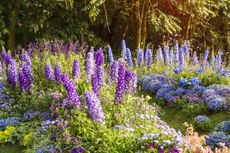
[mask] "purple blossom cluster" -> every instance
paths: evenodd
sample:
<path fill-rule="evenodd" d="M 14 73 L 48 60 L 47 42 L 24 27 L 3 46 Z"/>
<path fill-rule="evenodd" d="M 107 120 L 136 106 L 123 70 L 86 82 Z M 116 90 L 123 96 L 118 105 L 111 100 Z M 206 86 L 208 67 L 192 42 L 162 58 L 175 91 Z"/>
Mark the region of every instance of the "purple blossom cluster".
<path fill-rule="evenodd" d="M 17 73 L 17 67 L 16 62 L 15 60 L 11 58 L 10 60 L 9 58 L 9 63 L 8 63 L 6 71 L 7 79 L 8 83 L 12 86 L 11 87 L 15 89 L 17 85 L 18 78 Z"/>
<path fill-rule="evenodd" d="M 114 61 L 114 59 L 111 47 L 110 46 L 109 44 L 107 50 L 108 57 L 108 61 L 109 65 L 113 65 L 112 64 Z"/>
<path fill-rule="evenodd" d="M 80 65 L 78 61 L 76 60 L 74 60 L 72 71 L 72 77 L 73 79 L 77 78 L 79 81 L 80 77 Z"/>
<path fill-rule="evenodd" d="M 140 49 L 138 47 L 137 52 L 137 63 L 138 67 L 141 67 L 143 65 L 144 57 L 144 52 Z"/>
<path fill-rule="evenodd" d="M 148 49 L 147 47 L 145 54 L 145 65 L 146 65 L 148 69 L 152 68 L 152 66 L 153 58 L 151 49 Z"/>
<path fill-rule="evenodd" d="M 45 74 L 45 78 L 49 80 L 52 80 L 52 82 L 55 78 L 54 72 L 52 67 L 50 63 L 47 63 L 45 66 L 44 70 Z"/>
<path fill-rule="evenodd" d="M 78 94 L 76 90 L 76 86 L 75 83 L 71 80 L 69 80 L 68 74 L 64 74 L 62 77 L 62 79 L 63 85 L 66 90 L 67 94 L 67 99 L 71 106 L 75 107 L 79 107 L 81 103 L 80 102 L 80 96 L 79 98 Z"/>
<path fill-rule="evenodd" d="M 105 122 L 105 118 L 100 102 L 97 96 L 92 92 L 85 92 L 84 96 L 85 94 L 85 97 L 86 103 L 88 107 L 88 112 L 90 116 L 94 121 L 94 122 L 104 124 Z"/>
<path fill-rule="evenodd" d="M 91 80 L 91 76 L 94 72 L 95 67 L 94 62 L 94 52 L 92 48 L 91 49 L 87 54 L 86 61 L 86 69 L 87 81 L 90 81 Z"/>
<path fill-rule="evenodd" d="M 127 60 L 127 57 L 126 54 L 127 56 L 126 51 L 127 47 L 126 49 L 126 44 L 125 40 L 122 40 L 121 49 L 121 55 L 124 60 Z"/>
<path fill-rule="evenodd" d="M 110 78 L 111 82 L 117 82 L 118 78 L 118 71 L 119 63 L 116 61 L 114 61 L 111 66 L 110 73 Z"/>
<path fill-rule="evenodd" d="M 133 64 L 131 52 L 129 48 L 127 48 L 126 51 L 126 55 L 128 66 L 131 68 L 133 68 Z"/>
<path fill-rule="evenodd" d="M 57 64 L 54 69 L 54 72 L 55 80 L 57 84 L 61 84 L 62 82 L 62 77 L 61 66 L 58 64 Z"/>
<path fill-rule="evenodd" d="M 119 64 L 118 73 L 118 79 L 116 89 L 115 95 L 114 104 L 117 105 L 120 103 L 122 103 L 124 99 L 125 87 L 125 78 L 126 72 L 124 64 L 120 62 Z"/>
<path fill-rule="evenodd" d="M 101 49 L 99 49 L 96 54 L 96 59 L 95 63 L 96 65 L 96 70 L 98 82 L 99 86 L 102 87 L 104 83 L 104 59 L 103 50 Z"/>

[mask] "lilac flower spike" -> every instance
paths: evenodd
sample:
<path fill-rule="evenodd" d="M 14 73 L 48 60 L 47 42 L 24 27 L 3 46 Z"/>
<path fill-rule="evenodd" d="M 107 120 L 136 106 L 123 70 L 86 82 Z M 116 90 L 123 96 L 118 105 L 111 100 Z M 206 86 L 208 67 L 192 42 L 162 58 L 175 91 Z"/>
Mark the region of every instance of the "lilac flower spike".
<path fill-rule="evenodd" d="M 52 67 L 50 63 L 47 63 L 45 66 L 45 75 L 46 79 L 50 80 L 54 80 L 55 78 L 54 73 Z"/>
<path fill-rule="evenodd" d="M 91 80 L 91 76 L 94 72 L 94 66 L 95 68 L 94 63 L 94 52 L 92 48 L 91 49 L 87 54 L 86 69 L 87 81 L 89 82 Z"/>
<path fill-rule="evenodd" d="M 181 69 L 183 69 L 185 64 L 184 53 L 183 47 L 182 47 L 179 52 L 179 69 L 183 70 Z"/>
<path fill-rule="evenodd" d="M 2 49 L 2 54 L 1 54 L 3 61 L 7 66 L 8 64 L 8 55 L 4 47 Z"/>
<path fill-rule="evenodd" d="M 198 53 L 194 52 L 192 60 L 193 64 L 194 65 L 198 65 L 199 63 L 198 59 L 197 54 Z"/>
<path fill-rule="evenodd" d="M 110 45 L 108 45 L 107 54 L 108 52 L 108 61 L 109 65 L 113 65 L 112 64 L 114 61 L 112 50 Z"/>
<path fill-rule="evenodd" d="M 205 52 L 205 53 L 202 60 L 202 65 L 204 65 L 204 67 L 207 63 L 209 52 L 208 48 Z"/>
<path fill-rule="evenodd" d="M 112 64 L 110 72 L 110 80 L 113 82 L 117 82 L 118 76 L 118 69 L 119 63 L 116 61 L 115 60 Z"/>
<path fill-rule="evenodd" d="M 9 64 L 7 66 L 7 72 L 6 70 L 7 74 L 7 80 L 10 85 L 15 89 L 17 84 L 17 70 L 16 61 L 14 59 L 10 59 L 9 62 Z"/>
<path fill-rule="evenodd" d="M 103 86 L 104 82 L 104 66 L 103 68 L 104 64 L 104 57 L 102 49 L 99 49 L 96 54 L 96 71 L 98 79 L 98 83 L 100 87 Z"/>
<path fill-rule="evenodd" d="M 152 59 L 153 61 L 152 53 L 151 49 L 146 48 L 148 49 L 146 49 L 145 58 L 145 63 L 149 69 L 152 67 Z"/>
<path fill-rule="evenodd" d="M 138 47 L 137 52 L 137 63 L 138 67 L 141 67 L 143 63 L 144 59 L 144 52 L 140 49 Z"/>
<path fill-rule="evenodd" d="M 125 75 L 125 94 L 132 92 L 130 91 L 131 89 L 131 84 L 133 75 L 131 71 L 130 70 L 126 70 Z"/>
<path fill-rule="evenodd" d="M 97 96 L 92 92 L 85 92 L 84 96 L 85 94 L 85 97 L 86 103 L 88 107 L 88 112 L 90 116 L 94 121 L 96 123 L 104 124 L 105 122 L 105 118 L 102 108 L 100 104 L 100 102 Z"/>
<path fill-rule="evenodd" d="M 94 73 L 91 78 L 92 87 L 92 91 L 97 95 L 98 98 L 100 96 L 99 87 L 97 73 Z"/>
<path fill-rule="evenodd" d="M 126 59 L 127 55 L 126 57 L 126 51 L 127 47 L 126 49 L 126 44 L 125 40 L 122 40 L 121 51 L 123 52 L 121 54 L 123 59 L 126 60 L 127 58 Z"/>
<path fill-rule="evenodd" d="M 129 67 L 132 68 L 133 68 L 133 63 L 130 49 L 128 48 L 127 47 L 126 52 L 127 62 Z"/>
<path fill-rule="evenodd" d="M 77 78 L 79 81 L 80 77 L 80 65 L 78 61 L 76 60 L 74 60 L 72 72 L 72 77 L 73 79 Z"/>
<path fill-rule="evenodd" d="M 118 74 L 118 80 L 116 88 L 114 103 L 115 105 L 119 105 L 118 104 L 123 102 L 123 98 L 125 89 L 125 67 L 123 63 L 119 63 Z"/>
<path fill-rule="evenodd" d="M 62 75 L 61 68 L 59 64 L 58 63 L 55 67 L 54 71 L 55 77 L 56 82 L 59 84 L 63 83 L 62 82 Z"/>
<path fill-rule="evenodd" d="M 176 66 L 179 66 L 179 45 L 177 41 L 174 46 L 175 59 L 174 62 Z"/>
<path fill-rule="evenodd" d="M 164 59 L 163 58 L 162 47 L 161 49 L 160 45 L 157 51 L 156 61 L 162 63 L 163 63 Z"/>

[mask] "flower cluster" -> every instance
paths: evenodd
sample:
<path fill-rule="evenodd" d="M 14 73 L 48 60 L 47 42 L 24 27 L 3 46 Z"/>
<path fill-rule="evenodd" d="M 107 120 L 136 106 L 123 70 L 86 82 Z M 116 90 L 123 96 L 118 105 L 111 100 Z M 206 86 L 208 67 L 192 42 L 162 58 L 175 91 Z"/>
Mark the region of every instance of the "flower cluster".
<path fill-rule="evenodd" d="M 92 48 L 91 49 L 87 54 L 86 61 L 86 69 L 87 81 L 90 81 L 91 80 L 91 76 L 94 72 L 94 66 L 95 68 L 94 63 L 94 52 Z"/>
<path fill-rule="evenodd" d="M 225 132 L 226 134 L 230 134 L 230 120 L 226 121 L 223 121 L 219 123 L 215 126 L 215 131 Z"/>
<path fill-rule="evenodd" d="M 88 107 L 88 112 L 92 119 L 97 123 L 105 123 L 105 117 L 101 107 L 100 102 L 96 95 L 92 92 L 91 93 L 89 92 L 85 92 L 84 96 L 85 94 L 85 97 L 86 103 Z"/>
<path fill-rule="evenodd" d="M 48 63 L 45 65 L 44 72 L 45 70 L 45 75 L 46 79 L 50 80 L 54 80 L 55 78 L 54 74 L 53 69 L 50 63 Z"/>
<path fill-rule="evenodd" d="M 57 64 L 54 69 L 55 80 L 57 84 L 61 84 L 62 82 L 62 77 L 61 66 L 58 64 Z"/>
<path fill-rule="evenodd" d="M 132 68 L 133 68 L 133 64 L 131 52 L 129 48 L 127 48 L 126 51 L 127 62 L 129 67 Z"/>
<path fill-rule="evenodd" d="M 144 59 L 144 53 L 141 49 L 137 49 L 137 63 L 138 67 L 141 67 L 143 63 Z"/>
<path fill-rule="evenodd" d="M 108 61 L 109 65 L 113 65 L 112 64 L 114 61 L 114 59 L 111 47 L 110 46 L 109 44 L 107 49 L 108 57 Z"/>
<path fill-rule="evenodd" d="M 218 148 L 220 143 L 224 143 L 226 147 L 230 146 L 230 137 L 229 137 L 223 132 L 214 132 L 210 134 L 209 134 L 207 139 L 206 137 L 206 144 L 209 145 L 213 150 L 216 146 Z"/>
<path fill-rule="evenodd" d="M 8 64 L 7 67 L 6 71 L 7 79 L 8 83 L 15 89 L 17 85 L 17 70 L 16 61 L 14 59 L 10 59 Z"/>
<path fill-rule="evenodd" d="M 72 72 L 72 78 L 75 79 L 75 78 L 80 79 L 80 65 L 78 61 L 76 60 L 74 60 Z"/>
<path fill-rule="evenodd" d="M 123 102 L 125 89 L 125 74 L 126 72 L 125 67 L 123 63 L 119 63 L 118 74 L 118 79 L 116 89 L 114 103 L 115 105 L 119 105 L 118 104 Z"/>
<path fill-rule="evenodd" d="M 48 146 L 41 147 L 36 149 L 36 153 L 44 153 L 48 152 L 51 153 L 55 153 L 56 151 L 56 149 L 54 145 L 46 145 Z"/>
<path fill-rule="evenodd" d="M 99 49 L 96 54 L 96 60 L 95 62 L 96 66 L 96 70 L 98 82 L 98 84 L 101 88 L 102 87 L 104 83 L 104 57 L 102 49 Z"/>
<path fill-rule="evenodd" d="M 20 124 L 20 119 L 16 117 L 12 117 L 5 119 L 1 119 L 0 122 L 0 130 L 5 130 L 7 126 L 15 126 L 19 124 Z"/>
<path fill-rule="evenodd" d="M 29 121 L 39 116 L 40 114 L 40 112 L 38 111 L 34 111 L 30 110 L 26 112 L 25 112 L 23 116 L 23 118 L 25 121 Z"/>
<path fill-rule="evenodd" d="M 119 63 L 116 61 L 115 60 L 112 64 L 110 71 L 110 80 L 113 82 L 117 82 L 118 76 L 118 69 Z"/>

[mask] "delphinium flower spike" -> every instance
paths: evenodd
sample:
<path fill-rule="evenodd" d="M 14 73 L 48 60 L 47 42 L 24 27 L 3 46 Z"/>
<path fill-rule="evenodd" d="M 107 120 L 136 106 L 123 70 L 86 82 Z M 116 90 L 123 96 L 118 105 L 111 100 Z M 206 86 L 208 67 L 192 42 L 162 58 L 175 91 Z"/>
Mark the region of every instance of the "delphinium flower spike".
<path fill-rule="evenodd" d="M 73 79 L 77 78 L 79 81 L 80 77 L 80 65 L 78 61 L 76 60 L 74 60 L 72 71 L 72 77 Z"/>
<path fill-rule="evenodd" d="M 100 87 L 102 87 L 104 83 L 104 57 L 102 49 L 99 49 L 96 54 L 96 71 L 98 79 L 98 83 Z"/>
<path fill-rule="evenodd" d="M 159 45 L 159 47 L 157 51 L 156 61 L 161 63 L 162 65 L 164 63 L 163 52 L 162 54 L 162 49 Z"/>
<path fill-rule="evenodd" d="M 110 71 L 110 80 L 113 82 L 117 82 L 118 76 L 118 69 L 119 63 L 116 61 L 115 60 L 112 64 Z"/>
<path fill-rule="evenodd" d="M 100 102 L 98 98 L 95 93 L 91 92 L 85 92 L 84 96 L 85 96 L 86 103 L 88 107 L 88 112 L 90 116 L 94 121 L 94 122 L 102 124 L 106 123 L 105 122 L 105 118 L 102 108 L 100 104 Z"/>
<path fill-rule="evenodd" d="M 143 63 L 144 59 L 144 52 L 140 49 L 138 47 L 137 52 L 137 63 L 138 67 L 141 67 Z"/>
<path fill-rule="evenodd" d="M 129 48 L 127 48 L 126 51 L 127 62 L 129 67 L 132 68 L 133 68 L 133 64 L 131 52 Z"/>
<path fill-rule="evenodd" d="M 122 40 L 121 49 L 121 55 L 125 62 L 127 60 L 126 51 L 127 47 L 126 49 L 126 44 L 125 40 Z"/>
<path fill-rule="evenodd" d="M 193 54 L 193 58 L 192 59 L 193 65 L 198 65 L 199 63 L 198 59 L 197 54 L 195 51 Z"/>
<path fill-rule="evenodd" d="M 54 71 L 55 77 L 55 81 L 56 79 L 57 84 L 61 84 L 62 82 L 62 75 L 61 68 L 59 64 L 58 63 L 55 67 Z"/>
<path fill-rule="evenodd" d="M 97 73 L 96 72 L 92 75 L 91 82 L 92 86 L 92 90 L 97 96 L 98 98 L 100 96 L 99 87 Z"/>
<path fill-rule="evenodd" d="M 108 57 L 108 61 L 109 65 L 113 65 L 112 64 L 114 61 L 114 59 L 111 47 L 109 44 L 107 49 Z"/>
<path fill-rule="evenodd" d="M 164 62 L 164 63 L 167 67 L 169 64 L 169 47 L 166 45 L 163 50 Z"/>
<path fill-rule="evenodd" d="M 7 71 L 6 69 L 7 74 L 6 72 L 7 78 L 7 80 L 10 85 L 15 89 L 17 85 L 17 70 L 16 61 L 14 59 L 10 59 L 9 62 L 8 66 L 7 64 Z"/>
<path fill-rule="evenodd" d="M 174 54 L 175 54 L 174 58 L 175 56 L 174 60 L 174 64 L 177 66 L 179 66 L 179 45 L 177 41 L 174 46 Z"/>
<path fill-rule="evenodd" d="M 45 75 L 46 79 L 50 80 L 54 80 L 55 78 L 54 74 L 53 69 L 50 63 L 48 63 L 46 64 L 44 70 L 45 68 Z"/>
<path fill-rule="evenodd" d="M 91 80 L 91 76 L 94 72 L 95 65 L 94 64 L 94 51 L 92 47 L 88 53 L 87 52 L 86 63 L 86 69 L 87 81 L 89 82 Z"/>
<path fill-rule="evenodd" d="M 125 67 L 123 63 L 121 62 L 119 63 L 118 74 L 118 80 L 116 88 L 114 103 L 115 105 L 119 105 L 118 104 L 123 102 L 125 87 Z"/>

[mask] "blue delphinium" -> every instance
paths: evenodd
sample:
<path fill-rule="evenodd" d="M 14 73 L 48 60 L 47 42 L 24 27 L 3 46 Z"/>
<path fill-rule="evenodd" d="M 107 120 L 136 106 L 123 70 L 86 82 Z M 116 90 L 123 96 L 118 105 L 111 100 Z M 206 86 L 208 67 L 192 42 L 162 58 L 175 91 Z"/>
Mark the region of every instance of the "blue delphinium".
<path fill-rule="evenodd" d="M 126 94 L 130 92 L 131 90 L 131 84 L 133 75 L 131 71 L 130 70 L 126 70 L 125 75 L 125 92 Z"/>
<path fill-rule="evenodd" d="M 133 64 L 131 52 L 129 48 L 127 48 L 126 51 L 126 55 L 128 66 L 131 68 L 133 68 Z"/>
<path fill-rule="evenodd" d="M 112 64 L 114 61 L 114 59 L 111 47 L 109 44 L 107 50 L 108 57 L 108 61 L 109 65 L 113 65 Z"/>
<path fill-rule="evenodd" d="M 121 49 L 121 55 L 124 60 L 128 59 L 126 58 L 127 56 L 126 57 L 127 53 L 126 55 L 126 49 L 127 49 L 125 40 L 122 40 Z"/>
<path fill-rule="evenodd" d="M 137 52 L 137 63 L 138 67 L 141 67 L 143 63 L 144 59 L 144 52 L 140 49 L 138 47 Z"/>
<path fill-rule="evenodd" d="M 214 132 L 210 134 L 209 134 L 207 139 L 206 137 L 206 144 L 209 145 L 213 150 L 216 146 L 217 148 L 219 143 L 224 143 L 227 147 L 230 146 L 230 137 L 229 137 L 223 132 Z"/>
<path fill-rule="evenodd" d="M 223 121 L 219 123 L 215 126 L 215 130 L 217 131 L 224 132 L 227 134 L 230 134 L 230 120 L 226 121 Z"/>
<path fill-rule="evenodd" d="M 183 69 L 185 65 L 185 62 L 184 51 L 182 47 L 179 52 L 179 69 L 182 70 Z"/>

